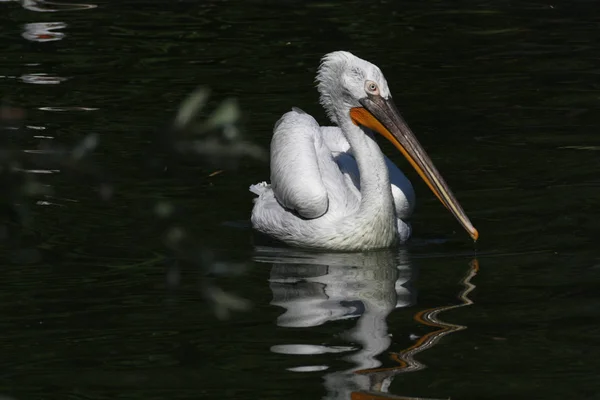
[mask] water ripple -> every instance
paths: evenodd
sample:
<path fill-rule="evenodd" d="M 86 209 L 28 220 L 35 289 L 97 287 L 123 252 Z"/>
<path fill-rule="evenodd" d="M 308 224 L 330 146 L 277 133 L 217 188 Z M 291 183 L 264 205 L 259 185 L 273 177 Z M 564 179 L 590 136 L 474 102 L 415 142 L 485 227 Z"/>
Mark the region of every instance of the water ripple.
<path fill-rule="evenodd" d="M 71 106 L 59 107 L 47 106 L 49 107 L 39 107 L 38 110 L 45 111 L 57 112 L 78 111 L 94 111 L 99 110 L 99 108 Z"/>
<path fill-rule="evenodd" d="M 36 174 L 51 174 L 60 173 L 60 170 L 56 169 L 32 169 L 14 168 L 15 171 L 23 172 L 27 173 Z"/>
<path fill-rule="evenodd" d="M 55 41 L 63 39 L 66 35 L 62 32 L 56 32 L 56 30 L 67 28 L 67 24 L 62 22 L 39 22 L 37 23 L 28 23 L 24 25 L 24 32 L 22 33 L 22 37 L 30 41 L 38 42 L 42 42 Z"/>
<path fill-rule="evenodd" d="M 20 77 L 21 81 L 25 83 L 34 84 L 42 84 L 46 85 L 53 84 L 58 84 L 68 79 L 63 77 L 57 76 L 52 75 L 44 73 L 33 73 L 31 74 L 27 74 Z"/>
<path fill-rule="evenodd" d="M 75 4 L 52 2 L 41 0 L 22 0 L 21 3 L 22 7 L 28 10 L 38 12 L 51 12 L 70 11 L 77 10 L 92 9 L 98 6 L 94 4 Z"/>

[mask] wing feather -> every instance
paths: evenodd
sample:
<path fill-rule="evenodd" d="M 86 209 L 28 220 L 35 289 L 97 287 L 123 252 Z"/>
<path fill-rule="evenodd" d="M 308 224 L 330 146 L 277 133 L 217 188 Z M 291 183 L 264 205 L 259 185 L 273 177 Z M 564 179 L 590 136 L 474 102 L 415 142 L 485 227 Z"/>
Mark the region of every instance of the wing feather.
<path fill-rule="evenodd" d="M 271 143 L 271 187 L 278 202 L 285 207 L 295 211 L 301 216 L 308 219 L 318 218 L 327 212 L 328 206 L 328 195 L 321 176 L 316 147 L 324 145 L 320 136 L 320 127 L 313 117 L 299 109 L 295 108 L 293 110 L 283 115 L 275 125 L 273 137 Z"/>

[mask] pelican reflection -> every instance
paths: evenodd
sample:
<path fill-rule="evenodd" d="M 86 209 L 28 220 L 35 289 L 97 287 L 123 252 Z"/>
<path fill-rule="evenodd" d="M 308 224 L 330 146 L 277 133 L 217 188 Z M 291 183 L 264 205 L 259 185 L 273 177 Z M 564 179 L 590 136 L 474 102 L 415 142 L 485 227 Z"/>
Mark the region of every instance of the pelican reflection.
<path fill-rule="evenodd" d="M 445 335 L 465 328 L 444 322 L 437 318 L 442 311 L 471 304 L 467 296 L 474 287 L 469 281 L 477 272 L 476 263 L 472 263 L 463 281 L 464 288 L 459 295 L 461 304 L 436 308 L 419 312 L 413 317 L 418 323 L 439 328 L 421 337 L 414 338 L 411 346 L 403 350 L 391 352 L 392 339 L 388 331 L 387 318 L 394 309 L 416 305 L 416 292 L 412 284 L 416 275 L 416 268 L 411 265 L 409 256 L 405 250 L 386 250 L 363 253 L 318 253 L 295 249 L 257 247 L 255 261 L 272 264 L 269 283 L 273 296 L 271 304 L 280 307 L 284 310 L 276 319 L 277 326 L 292 328 L 310 328 L 340 320 L 340 326 L 348 327 L 348 320 L 354 320 L 350 329 L 345 329 L 326 343 L 290 343 L 273 345 L 270 350 L 275 353 L 294 355 L 312 355 L 312 357 L 294 357 L 298 364 L 287 369 L 294 372 L 325 371 L 323 378 L 328 395 L 325 399 L 347 399 L 374 396 L 364 398 L 398 398 L 387 394 L 388 388 L 396 375 L 425 368 L 413 357 L 419 352 L 432 347 Z M 320 355 L 337 352 L 336 360 L 341 356 L 343 360 L 352 364 L 350 368 L 341 371 L 328 364 L 332 359 Z M 382 360 L 391 360 L 394 365 L 389 367 L 390 362 L 386 361 L 387 366 L 382 366 Z"/>
<path fill-rule="evenodd" d="M 390 342 L 386 320 L 390 312 L 397 307 L 405 307 L 414 303 L 412 292 L 409 286 L 412 272 L 405 252 L 395 252 L 388 250 L 364 253 L 311 253 L 298 250 L 259 248 L 256 261 L 273 263 L 270 278 L 270 285 L 273 295 L 271 304 L 284 308 L 285 312 L 277 318 L 277 324 L 282 327 L 313 327 L 332 321 L 356 318 L 355 327 L 341 335 L 346 342 L 358 344 L 359 348 L 352 346 L 333 346 L 325 348 L 302 344 L 291 344 L 274 346 L 271 351 L 283 353 L 312 354 L 327 352 L 349 352 L 347 359 L 361 369 L 378 367 L 381 363 L 376 357 L 389 348 Z"/>

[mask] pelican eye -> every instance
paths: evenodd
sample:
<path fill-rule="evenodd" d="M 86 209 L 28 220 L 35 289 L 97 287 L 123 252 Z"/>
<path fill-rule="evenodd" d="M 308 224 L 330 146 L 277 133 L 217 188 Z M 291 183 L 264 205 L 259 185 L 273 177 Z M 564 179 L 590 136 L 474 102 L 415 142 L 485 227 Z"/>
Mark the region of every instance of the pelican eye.
<path fill-rule="evenodd" d="M 367 93 L 375 95 L 379 95 L 379 89 L 377 83 L 376 83 L 372 81 L 367 81 L 365 85 L 365 89 Z"/>

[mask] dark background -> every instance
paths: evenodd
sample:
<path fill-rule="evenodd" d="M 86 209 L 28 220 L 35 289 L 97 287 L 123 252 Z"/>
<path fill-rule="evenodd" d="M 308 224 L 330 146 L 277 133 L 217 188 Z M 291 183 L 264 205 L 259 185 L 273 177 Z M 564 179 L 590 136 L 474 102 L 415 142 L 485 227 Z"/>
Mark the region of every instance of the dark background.
<path fill-rule="evenodd" d="M 531 1 L 343 1 L 132 1 L 96 2 L 96 8 L 82 9 L 71 3 L 0 1 L 0 92 L 5 104 L 25 110 L 26 116 L 10 144 L 27 151 L 49 144 L 72 146 L 94 133 L 100 142 L 88 159 L 102 171 L 114 194 L 103 200 L 96 181 L 59 168 L 35 176 L 54 193 L 42 199 L 28 199 L 32 223 L 5 238 L 1 248 L 0 337 L 0 393 L 19 399 L 190 398 L 337 398 L 325 384 L 326 374 L 353 369 L 340 353 L 297 356 L 270 351 L 271 346 L 287 343 L 360 346 L 340 334 L 354 326 L 356 318 L 303 328 L 284 328 L 275 323 L 283 309 L 270 303 L 275 293 L 269 282 L 278 264 L 257 261 L 248 220 L 253 200 L 247 186 L 269 178 L 268 165 L 244 159 L 239 169 L 208 176 L 219 168 L 188 160 L 167 159 L 154 146 L 157 134 L 170 124 L 181 101 L 200 84 L 212 88 L 211 107 L 228 97 L 236 97 L 242 110 L 244 136 L 267 149 L 275 120 L 294 105 L 328 123 L 319 105 L 313 77 L 321 57 L 332 50 L 347 50 L 380 66 L 402 113 L 458 197 L 482 237 L 476 246 L 392 147 L 382 142 L 383 150 L 405 170 L 417 191 L 417 208 L 413 221 L 413 236 L 400 263 L 409 272 L 411 301 L 386 316 L 392 344 L 375 357 L 386 367 L 399 368 L 389 355 L 412 345 L 409 335 L 436 331 L 413 318 L 419 311 L 463 303 L 458 297 L 472 258 L 480 262 L 470 306 L 445 312 L 439 319 L 468 328 L 446 336 L 434 346 L 415 357 L 428 368 L 396 375 L 388 391 L 397 396 L 474 399 L 509 398 L 598 398 L 600 327 L 600 257 L 596 243 L 600 236 L 599 37 L 600 6 L 594 1 L 549 2 Z M 168 284 L 174 256 L 162 243 L 163 227 L 153 210 L 159 200 L 170 201 L 185 212 L 185 228 L 222 263 L 245 263 L 242 273 L 216 279 L 227 290 L 251 301 L 254 308 L 219 321 L 203 295 L 204 269 L 187 262 L 179 266 L 180 284 Z M 327 365 L 328 370 L 299 373 L 287 370 L 300 365 Z M 63 23 L 57 30 L 39 34 L 39 23 Z M 376 288 L 379 277 L 349 281 Z M 37 36 L 23 35 L 37 26 Z"/>

